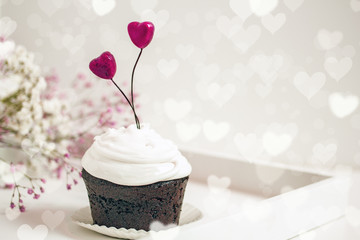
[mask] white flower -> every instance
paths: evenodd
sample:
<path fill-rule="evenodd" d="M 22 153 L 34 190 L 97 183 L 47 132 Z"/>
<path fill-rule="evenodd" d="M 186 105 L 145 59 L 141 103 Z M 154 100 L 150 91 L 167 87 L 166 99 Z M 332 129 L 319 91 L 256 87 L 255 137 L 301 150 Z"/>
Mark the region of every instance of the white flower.
<path fill-rule="evenodd" d="M 7 123 L 1 123 L 0 126 L 4 125 L 12 129 L 15 133 L 13 137 L 14 142 L 21 143 L 25 138 L 31 140 L 35 147 L 42 154 L 38 154 L 25 163 L 36 170 L 40 162 L 45 160 L 52 155 L 53 151 L 64 154 L 67 150 L 68 135 L 72 133 L 71 119 L 66 113 L 66 104 L 59 99 L 55 98 L 49 100 L 41 98 L 47 89 L 47 83 L 44 77 L 41 76 L 40 68 L 34 62 L 34 55 L 27 52 L 23 46 L 12 47 L 12 51 L 7 55 L 0 73 L 0 82 L 1 86 L 0 95 L 0 100 L 15 92 L 19 93 L 12 99 L 11 103 L 0 103 L 0 111 L 4 112 L 7 108 L 18 111 L 14 114 L 10 114 Z M 58 142 L 59 137 L 65 139 Z M 43 117 L 46 112 L 46 118 Z"/>
<path fill-rule="evenodd" d="M 40 125 L 41 123 L 43 131 L 45 131 L 49 129 L 50 125 L 50 123 L 48 119 L 42 119 Z"/>
<path fill-rule="evenodd" d="M 33 122 L 31 118 L 25 118 L 27 119 L 23 119 L 23 120 L 19 126 L 20 126 L 19 130 L 20 134 L 24 136 L 29 133 L 29 132 L 33 125 Z"/>
<path fill-rule="evenodd" d="M 69 142 L 65 140 L 62 141 L 56 145 L 56 150 L 62 154 L 62 155 L 68 152 L 67 148 L 69 144 Z"/>
<path fill-rule="evenodd" d="M 27 101 L 22 102 L 22 109 L 20 109 L 24 112 L 30 111 L 30 109 L 32 105 L 31 106 L 30 101 L 29 103 L 27 98 Z"/>
<path fill-rule="evenodd" d="M 42 128 L 40 126 L 36 125 L 35 124 L 31 131 L 31 134 L 35 136 L 39 134 L 42 134 Z"/>
<path fill-rule="evenodd" d="M 41 120 L 43 117 L 43 110 L 40 104 L 38 103 L 36 104 L 34 104 L 33 107 L 33 112 L 34 120 L 37 121 Z"/>
<path fill-rule="evenodd" d="M 29 105 L 27 103 L 23 103 L 23 106 L 19 112 L 17 112 L 16 116 L 19 121 L 22 121 L 20 120 L 31 118 L 31 115 Z"/>
<path fill-rule="evenodd" d="M 0 79 L 1 88 L 0 95 L 0 99 L 1 99 L 5 98 L 14 93 L 17 91 L 18 91 L 20 84 L 20 78 L 16 77 L 8 77 L 10 78 Z"/>
<path fill-rule="evenodd" d="M 0 60 L 4 59 L 10 55 L 14 50 L 15 46 L 15 43 L 12 41 L 7 41 L 1 42 L 0 40 L 0 46 L 1 50 L 0 55 Z"/>
<path fill-rule="evenodd" d="M 7 125 L 7 127 L 11 129 L 16 132 L 19 132 L 19 128 L 20 128 L 19 124 L 18 124 L 14 122 L 9 122 Z"/>
<path fill-rule="evenodd" d="M 57 114 L 61 113 L 62 104 L 61 103 L 58 99 L 54 98 L 53 99 L 47 100 L 43 100 L 42 103 L 44 112 L 51 114 Z"/>
<path fill-rule="evenodd" d="M 27 81 L 24 81 L 22 85 L 23 85 L 23 89 L 24 88 L 26 93 L 30 93 L 33 86 L 31 82 Z"/>
<path fill-rule="evenodd" d="M 55 150 L 56 147 L 55 143 L 51 142 L 47 142 L 49 143 L 45 143 L 43 147 L 44 150 L 51 152 L 51 151 Z"/>
<path fill-rule="evenodd" d="M 42 148 L 45 143 L 46 139 L 46 135 L 42 133 L 41 134 L 37 134 L 33 136 L 34 140 L 34 145 L 40 147 L 38 148 Z"/>
<path fill-rule="evenodd" d="M 58 126 L 58 130 L 60 135 L 62 136 L 66 136 L 70 134 L 72 130 L 71 131 L 70 122 L 65 122 L 67 123 L 64 123 Z"/>
<path fill-rule="evenodd" d="M 30 103 L 32 104 L 36 104 L 40 102 L 40 95 L 41 95 L 40 91 L 35 88 L 33 88 L 31 92 L 31 96 Z"/>
<path fill-rule="evenodd" d="M 34 87 L 36 88 L 41 92 L 45 90 L 47 86 L 47 84 L 44 78 L 42 77 L 40 77 L 36 86 Z"/>
<path fill-rule="evenodd" d="M 24 136 L 24 135 L 28 134 L 28 133 L 32 127 L 33 123 L 33 119 L 31 117 L 31 113 L 26 105 L 26 103 L 24 107 L 24 104 L 22 108 L 19 112 L 16 113 L 16 118 L 19 125 L 19 130 L 20 134 Z"/>

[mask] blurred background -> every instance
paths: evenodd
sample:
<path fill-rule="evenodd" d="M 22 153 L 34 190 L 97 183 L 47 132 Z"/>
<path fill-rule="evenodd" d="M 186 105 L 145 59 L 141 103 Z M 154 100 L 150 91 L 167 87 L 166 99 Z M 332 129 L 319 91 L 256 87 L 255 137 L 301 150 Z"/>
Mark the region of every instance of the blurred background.
<path fill-rule="evenodd" d="M 106 51 L 111 51 L 116 58 L 118 69 L 114 79 L 125 88 L 130 81 L 131 71 L 139 51 L 130 41 L 127 31 L 127 23 L 134 21 L 152 21 L 155 26 L 155 36 L 151 43 L 144 51 L 135 74 L 135 91 L 140 96 L 136 100 L 140 106 L 138 112 L 143 122 L 147 122 L 165 137 L 171 139 L 183 148 L 227 154 L 251 161 L 277 162 L 314 169 L 328 169 L 342 165 L 360 167 L 360 113 L 359 109 L 360 83 L 360 33 L 358 28 L 360 21 L 360 0 L 354 0 L 252 0 L 248 1 L 232 0 L 223 1 L 215 0 L 182 1 L 146 0 L 117 1 L 113 0 L 33 0 L 1 0 L 1 17 L 9 17 L 16 22 L 16 29 L 9 38 L 35 54 L 35 60 L 44 73 L 54 71 L 59 75 L 60 85 L 64 91 L 71 91 L 71 85 L 78 74 L 83 74 L 98 86 L 90 92 L 95 96 L 114 91 L 113 87 L 96 78 L 88 69 L 89 61 Z"/>

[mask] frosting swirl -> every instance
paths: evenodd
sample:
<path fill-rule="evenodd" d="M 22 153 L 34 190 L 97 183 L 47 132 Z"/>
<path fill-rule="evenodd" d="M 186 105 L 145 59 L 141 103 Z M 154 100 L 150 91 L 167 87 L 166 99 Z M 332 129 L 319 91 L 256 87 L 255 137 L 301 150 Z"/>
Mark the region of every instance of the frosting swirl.
<path fill-rule="evenodd" d="M 137 129 L 134 124 L 126 128 L 124 127 L 117 129 L 110 128 L 103 134 L 95 137 L 92 146 L 87 150 L 82 159 L 82 165 L 87 172 L 94 176 L 117 184 L 133 186 L 145 185 L 161 181 L 171 180 L 181 178 L 189 175 L 191 171 L 191 167 L 186 158 L 182 156 L 173 142 L 163 138 L 146 124 L 142 124 L 141 129 Z"/>

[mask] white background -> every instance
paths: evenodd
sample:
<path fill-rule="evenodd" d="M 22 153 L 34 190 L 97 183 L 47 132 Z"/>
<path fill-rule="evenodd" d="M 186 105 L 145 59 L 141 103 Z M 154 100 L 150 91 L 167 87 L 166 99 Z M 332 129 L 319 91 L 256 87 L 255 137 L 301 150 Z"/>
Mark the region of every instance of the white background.
<path fill-rule="evenodd" d="M 151 44 L 145 49 L 135 76 L 135 89 L 140 95 L 138 102 L 141 106 L 138 111 L 142 121 L 151 123 L 162 135 L 171 139 L 181 146 L 234 154 L 252 161 L 279 161 L 289 164 L 314 168 L 330 168 L 337 164 L 349 164 L 356 167 L 360 166 L 360 114 L 359 109 L 360 83 L 360 33 L 358 28 L 360 21 L 360 1 L 356 0 L 263 0 L 240 1 L 190 0 L 177 1 L 143 0 L 124 1 L 106 0 L 57 1 L 53 0 L 1 0 L 1 16 L 8 16 L 17 22 L 17 29 L 10 38 L 35 53 L 36 59 L 46 73 L 55 68 L 61 79 L 61 84 L 65 90 L 78 73 L 86 73 L 91 81 L 102 81 L 95 78 L 87 68 L 89 61 L 108 49 L 113 53 L 119 67 L 114 79 L 122 84 L 129 83 L 131 71 L 139 50 L 131 43 L 126 30 L 128 22 L 150 20 L 155 24 L 155 36 Z M 113 88 L 104 83 L 102 90 L 93 94 L 112 92 Z"/>

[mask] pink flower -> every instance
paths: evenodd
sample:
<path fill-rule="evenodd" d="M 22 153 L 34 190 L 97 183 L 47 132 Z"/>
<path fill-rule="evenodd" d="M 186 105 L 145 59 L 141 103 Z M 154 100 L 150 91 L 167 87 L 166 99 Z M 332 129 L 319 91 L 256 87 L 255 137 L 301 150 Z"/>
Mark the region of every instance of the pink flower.
<path fill-rule="evenodd" d="M 120 106 L 116 106 L 116 108 L 115 108 L 118 113 L 121 113 L 122 111 L 122 107 Z"/>
<path fill-rule="evenodd" d="M 16 168 L 13 164 L 12 162 L 10 165 L 10 169 L 11 173 L 14 173 L 16 170 Z"/>
<path fill-rule="evenodd" d="M 24 206 L 23 205 L 19 207 L 20 212 L 25 212 L 25 210 L 26 210 Z"/>
<path fill-rule="evenodd" d="M 31 188 L 30 187 L 27 191 L 28 194 L 30 195 L 34 193 L 33 189 Z"/>
<path fill-rule="evenodd" d="M 86 88 L 91 88 L 92 86 L 92 82 L 86 82 L 84 86 Z"/>
<path fill-rule="evenodd" d="M 14 184 L 12 184 L 6 183 L 4 187 L 7 189 L 12 189 L 14 186 Z"/>
<path fill-rule="evenodd" d="M 83 135 L 85 136 L 78 139 L 71 143 L 72 144 L 68 146 L 67 149 L 71 155 L 72 156 L 76 158 L 82 158 L 82 157 L 86 151 L 90 146 L 93 142 L 94 135 L 87 133 Z"/>
<path fill-rule="evenodd" d="M 86 75 L 82 73 L 78 73 L 77 78 L 80 80 L 85 80 L 86 79 Z"/>

